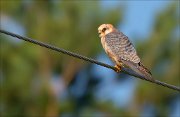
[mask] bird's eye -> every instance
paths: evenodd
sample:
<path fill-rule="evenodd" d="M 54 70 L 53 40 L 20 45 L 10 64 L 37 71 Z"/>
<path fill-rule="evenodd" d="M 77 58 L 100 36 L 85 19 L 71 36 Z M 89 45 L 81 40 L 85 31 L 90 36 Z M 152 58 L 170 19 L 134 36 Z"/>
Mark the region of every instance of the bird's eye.
<path fill-rule="evenodd" d="M 104 28 L 103 27 L 102 32 L 105 32 L 106 28 Z"/>

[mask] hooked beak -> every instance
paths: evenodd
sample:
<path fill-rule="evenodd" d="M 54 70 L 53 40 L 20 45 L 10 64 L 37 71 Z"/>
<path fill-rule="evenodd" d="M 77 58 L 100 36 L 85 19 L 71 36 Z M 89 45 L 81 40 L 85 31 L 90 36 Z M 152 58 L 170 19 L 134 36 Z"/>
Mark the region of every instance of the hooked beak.
<path fill-rule="evenodd" d="M 101 31 L 99 29 L 98 34 L 99 32 L 99 37 L 101 37 Z"/>

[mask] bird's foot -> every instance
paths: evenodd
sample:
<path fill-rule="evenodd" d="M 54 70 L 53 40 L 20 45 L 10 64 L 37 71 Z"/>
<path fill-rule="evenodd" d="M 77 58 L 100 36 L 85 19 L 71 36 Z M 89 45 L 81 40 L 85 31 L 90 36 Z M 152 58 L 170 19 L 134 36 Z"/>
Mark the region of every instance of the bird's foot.
<path fill-rule="evenodd" d="M 115 68 L 115 72 L 119 73 L 121 70 L 121 66 L 116 65 L 114 66 Z"/>

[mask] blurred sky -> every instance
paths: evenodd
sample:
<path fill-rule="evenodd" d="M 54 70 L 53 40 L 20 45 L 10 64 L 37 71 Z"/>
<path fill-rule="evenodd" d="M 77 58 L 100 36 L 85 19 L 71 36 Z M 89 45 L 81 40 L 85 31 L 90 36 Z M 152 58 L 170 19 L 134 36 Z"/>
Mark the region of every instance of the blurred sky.
<path fill-rule="evenodd" d="M 131 1 L 102 1 L 102 7 L 105 9 L 110 8 L 115 6 L 113 5 L 120 5 L 121 7 L 125 6 L 125 12 L 123 18 L 123 23 L 117 28 L 120 30 L 130 37 L 131 40 L 133 41 L 133 39 L 131 37 L 137 36 L 138 37 L 144 37 L 142 38 L 148 37 L 148 36 L 150 33 L 153 25 L 152 25 L 155 19 L 154 19 L 158 12 L 159 11 L 163 10 L 171 1 L 155 0 L 156 1 L 133 1 L 129 0 Z M 23 35 L 25 32 L 23 27 L 18 23 L 7 17 L 1 17 L 1 27 L 4 29 Z M 10 26 L 12 27 L 9 27 Z"/>
<path fill-rule="evenodd" d="M 149 37 L 148 35 L 150 34 L 155 18 L 155 17 L 158 13 L 159 12 L 165 8 L 171 1 L 162 0 L 142 1 L 132 0 L 128 0 L 130 1 L 113 1 L 115 2 L 109 1 L 104 1 L 103 0 L 102 5 L 105 9 L 106 8 L 110 7 L 108 8 L 114 7 L 114 5 L 119 5 L 119 3 L 122 7 L 125 6 L 125 12 L 123 18 L 123 22 L 119 29 L 120 30 L 131 38 L 131 37 L 138 36 L 136 37 L 141 37 L 146 38 L 144 37 Z M 131 40 L 133 40 L 132 38 Z"/>

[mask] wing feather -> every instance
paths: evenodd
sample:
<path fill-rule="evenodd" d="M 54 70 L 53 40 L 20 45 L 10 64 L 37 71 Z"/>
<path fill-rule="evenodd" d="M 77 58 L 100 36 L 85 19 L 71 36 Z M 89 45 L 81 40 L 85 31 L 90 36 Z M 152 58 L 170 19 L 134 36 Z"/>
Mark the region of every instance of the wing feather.
<path fill-rule="evenodd" d="M 133 45 L 130 41 L 127 36 L 126 36 L 121 32 L 114 32 L 110 33 L 105 36 L 105 40 L 106 44 L 111 51 L 115 56 L 121 60 L 121 59 L 123 60 L 130 61 L 134 63 L 138 63 L 140 62 L 140 58 L 139 58 L 135 49 Z"/>

